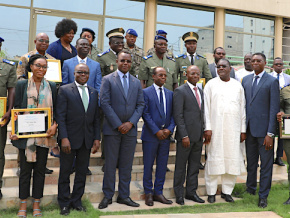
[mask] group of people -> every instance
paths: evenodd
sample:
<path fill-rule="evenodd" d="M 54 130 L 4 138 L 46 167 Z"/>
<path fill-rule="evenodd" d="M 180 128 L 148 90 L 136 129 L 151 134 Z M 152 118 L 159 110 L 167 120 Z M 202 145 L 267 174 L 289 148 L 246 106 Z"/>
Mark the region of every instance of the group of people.
<path fill-rule="evenodd" d="M 257 187 L 257 169 L 260 165 L 260 185 L 258 207 L 267 208 L 267 199 L 271 186 L 274 152 L 273 148 L 277 125 L 284 113 L 290 113 L 289 95 L 290 91 L 290 77 L 282 72 L 283 62 L 281 58 L 275 58 L 273 66 L 274 71 L 272 75 L 265 72 L 266 58 L 262 53 L 249 54 L 245 55 L 245 69 L 235 72 L 230 63 L 225 57 L 225 51 L 221 46 L 214 50 L 214 63 L 208 65 L 206 58 L 196 53 L 198 34 L 194 32 L 187 32 L 182 37 L 187 51 L 183 54 L 174 56 L 167 46 L 166 31 L 158 30 L 154 39 L 154 48 L 148 50 L 149 54 L 145 57 L 143 50 L 135 45 L 138 34 L 134 29 L 128 29 L 124 38 L 125 31 L 121 28 L 112 29 L 106 35 L 109 39 L 110 50 L 102 52 L 91 44 L 95 39 L 94 30 L 84 27 L 75 47 L 71 43 L 77 30 L 76 22 L 68 19 L 64 19 L 56 24 L 55 33 L 59 40 L 50 44 L 48 35 L 40 32 L 35 39 L 36 49 L 21 57 L 17 69 L 14 62 L 4 59 L 0 59 L 0 96 L 8 99 L 7 113 L 1 119 L 6 121 L 0 127 L 0 168 L 1 188 L 5 157 L 4 152 L 8 125 L 12 108 L 51 108 L 51 126 L 47 131 L 47 137 L 22 139 L 15 135 L 11 135 L 12 144 L 19 149 L 20 174 L 19 181 L 19 194 L 20 202 L 19 217 L 26 217 L 27 199 L 30 195 L 30 187 L 31 175 L 33 170 L 32 196 L 34 216 L 41 216 L 40 200 L 43 196 L 47 157 L 50 147 L 53 154 L 60 157 L 60 167 L 58 185 L 58 201 L 62 215 L 68 215 L 71 209 L 86 211 L 81 201 L 85 189 L 90 153 L 96 153 L 102 146 L 103 156 L 106 160 L 104 166 L 103 190 L 104 196 L 98 207 L 102 209 L 109 206 L 115 193 L 116 171 L 117 167 L 119 178 L 117 203 L 135 207 L 140 206 L 130 198 L 131 173 L 137 138 L 137 123 L 142 116 L 144 123 L 141 137 L 142 141 L 144 169 L 143 182 L 146 205 L 153 206 L 155 201 L 167 204 L 173 204 L 163 193 L 171 136 L 175 135 L 176 143 L 176 157 L 173 186 L 177 203 L 184 206 L 184 198 L 200 203 L 206 202 L 197 195 L 202 145 L 206 145 L 205 179 L 208 202 L 214 203 L 216 199 L 218 177 L 221 176 L 222 186 L 222 197 L 228 202 L 235 202 L 231 196 L 237 178 L 245 169 L 245 155 L 247 166 L 247 192 L 255 196 Z M 57 59 L 61 61 L 62 69 L 62 83 L 58 89 L 56 83 L 44 79 L 48 67 L 47 59 Z M 75 170 L 75 178 L 72 193 L 70 189 L 70 176 L 73 166 Z M 289 164 L 290 160 L 290 142 L 286 140 L 284 144 Z M 283 153 L 283 147 L 274 162 L 283 165 L 280 158 Z M 153 165 L 156 160 L 155 181 L 152 181 Z M 0 49 L 4 39 L 0 38 Z M 206 83 L 200 83 L 202 77 Z M 290 198 L 284 203 L 290 204 Z M 30 78 L 28 72 L 33 73 Z"/>

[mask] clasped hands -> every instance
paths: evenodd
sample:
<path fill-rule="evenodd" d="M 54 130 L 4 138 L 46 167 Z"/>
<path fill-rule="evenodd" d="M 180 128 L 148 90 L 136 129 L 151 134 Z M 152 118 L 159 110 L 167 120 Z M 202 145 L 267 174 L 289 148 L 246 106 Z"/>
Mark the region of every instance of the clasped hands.
<path fill-rule="evenodd" d="M 163 140 L 169 137 L 170 133 L 171 133 L 170 130 L 166 129 L 161 129 L 163 130 L 159 130 L 156 134 L 156 135 L 159 140 Z"/>
<path fill-rule="evenodd" d="M 134 125 L 130 122 L 127 122 L 123 123 L 118 127 L 118 131 L 122 134 L 126 134 L 130 131 L 133 126 Z"/>

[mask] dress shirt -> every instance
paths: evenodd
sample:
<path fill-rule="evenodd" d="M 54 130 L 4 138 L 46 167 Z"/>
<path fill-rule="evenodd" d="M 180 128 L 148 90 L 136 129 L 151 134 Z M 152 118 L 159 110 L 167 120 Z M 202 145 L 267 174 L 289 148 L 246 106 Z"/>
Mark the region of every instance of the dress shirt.
<path fill-rule="evenodd" d="M 124 87 L 123 81 L 123 77 L 124 75 L 121 71 L 117 70 L 117 72 L 119 76 L 123 87 Z M 129 91 L 129 77 L 130 75 L 128 71 L 125 75 L 127 76 L 126 81 L 127 79 L 127 85 Z"/>
<path fill-rule="evenodd" d="M 85 65 L 87 62 L 87 57 L 83 59 L 82 59 L 77 55 L 77 58 L 80 65 L 81 61 L 81 60 L 83 60 Z"/>
<path fill-rule="evenodd" d="M 266 71 L 262 71 L 259 75 L 258 73 L 259 78 L 257 80 L 257 85 L 258 85 L 260 80 L 265 72 Z M 254 73 L 252 84 L 253 85 L 255 78 L 256 74 Z"/>
<path fill-rule="evenodd" d="M 283 88 L 285 85 L 284 73 L 282 71 L 279 75 L 279 82 L 280 88 Z M 273 71 L 273 77 L 277 78 L 277 72 Z"/>
<path fill-rule="evenodd" d="M 166 116 L 166 100 L 164 88 L 163 86 L 161 87 L 157 86 L 154 82 L 153 85 L 155 89 L 156 93 L 158 97 L 159 103 L 160 101 L 160 89 L 158 88 L 162 88 L 163 99 L 164 107 L 164 112 Z"/>
<path fill-rule="evenodd" d="M 202 100 L 200 92 L 198 86 L 195 86 L 187 81 L 187 83 L 189 86 L 191 90 L 195 97 L 196 97 L 195 93 L 194 88 L 197 87 L 197 92 L 199 96 L 201 106 L 202 104 Z"/>
<path fill-rule="evenodd" d="M 187 56 L 189 60 L 190 64 L 191 62 L 191 56 L 187 51 Z M 196 52 L 193 54 L 193 59 L 195 63 Z"/>
<path fill-rule="evenodd" d="M 75 81 L 75 83 L 78 89 L 81 99 L 82 99 L 82 88 L 79 86 L 83 86 L 81 85 Z M 88 102 L 89 100 L 89 96 L 90 98 L 89 93 L 87 86 L 87 82 L 85 85 L 84 83 L 86 93 L 88 97 Z"/>

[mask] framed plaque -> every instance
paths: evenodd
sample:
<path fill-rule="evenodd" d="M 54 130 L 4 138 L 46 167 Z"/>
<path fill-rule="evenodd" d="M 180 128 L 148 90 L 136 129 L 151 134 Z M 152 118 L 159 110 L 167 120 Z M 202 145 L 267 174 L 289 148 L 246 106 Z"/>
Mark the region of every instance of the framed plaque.
<path fill-rule="evenodd" d="M 7 97 L 0 97 L 0 124 L 3 124 L 7 121 L 5 120 L 1 121 L 2 119 L 2 118 L 6 112 L 7 108 Z"/>
<path fill-rule="evenodd" d="M 62 82 L 62 80 L 61 65 L 60 60 L 51 59 L 47 59 L 48 68 L 45 76 L 44 76 L 47 80 L 55 82 Z M 32 76 L 32 72 L 29 72 L 28 74 L 28 78 L 30 78 Z"/>
<path fill-rule="evenodd" d="M 279 123 L 280 138 L 283 139 L 290 139 L 290 114 L 284 114 L 282 117 L 282 121 L 280 122 Z"/>
<path fill-rule="evenodd" d="M 206 82 L 205 79 L 206 78 L 200 78 L 200 79 L 197 83 L 197 87 L 198 87 L 203 90 L 204 87 Z M 188 80 L 184 80 L 184 83 L 188 82 L 186 81 Z"/>
<path fill-rule="evenodd" d="M 16 134 L 18 138 L 26 138 L 41 137 L 45 137 L 47 136 L 46 132 L 51 126 L 51 109 L 49 108 L 31 108 L 29 109 L 12 109 L 11 112 L 11 125 L 12 129 L 11 133 L 12 135 Z"/>

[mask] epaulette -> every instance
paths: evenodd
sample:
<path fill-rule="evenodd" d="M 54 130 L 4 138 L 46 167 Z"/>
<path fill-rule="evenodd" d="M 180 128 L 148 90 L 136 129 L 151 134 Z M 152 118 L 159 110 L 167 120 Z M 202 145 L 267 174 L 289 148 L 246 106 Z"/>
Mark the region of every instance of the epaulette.
<path fill-rule="evenodd" d="M 203 56 L 198 54 L 196 55 L 202 58 L 207 59 Z"/>
<path fill-rule="evenodd" d="M 183 54 L 178 54 L 180 55 L 176 55 L 175 58 L 179 58 L 185 55 Z"/>
<path fill-rule="evenodd" d="M 11 65 L 15 65 L 15 62 L 7 60 L 8 59 L 3 59 L 3 62 Z"/>
<path fill-rule="evenodd" d="M 149 56 L 144 56 L 143 59 L 146 60 L 154 56 L 150 55 L 147 55 Z"/>
<path fill-rule="evenodd" d="M 97 55 L 99 57 L 100 57 L 105 54 L 110 52 L 110 49 Z"/>
<path fill-rule="evenodd" d="M 175 62 L 176 61 L 172 58 L 168 56 L 167 57 L 166 55 L 167 59 L 169 59 Z"/>

